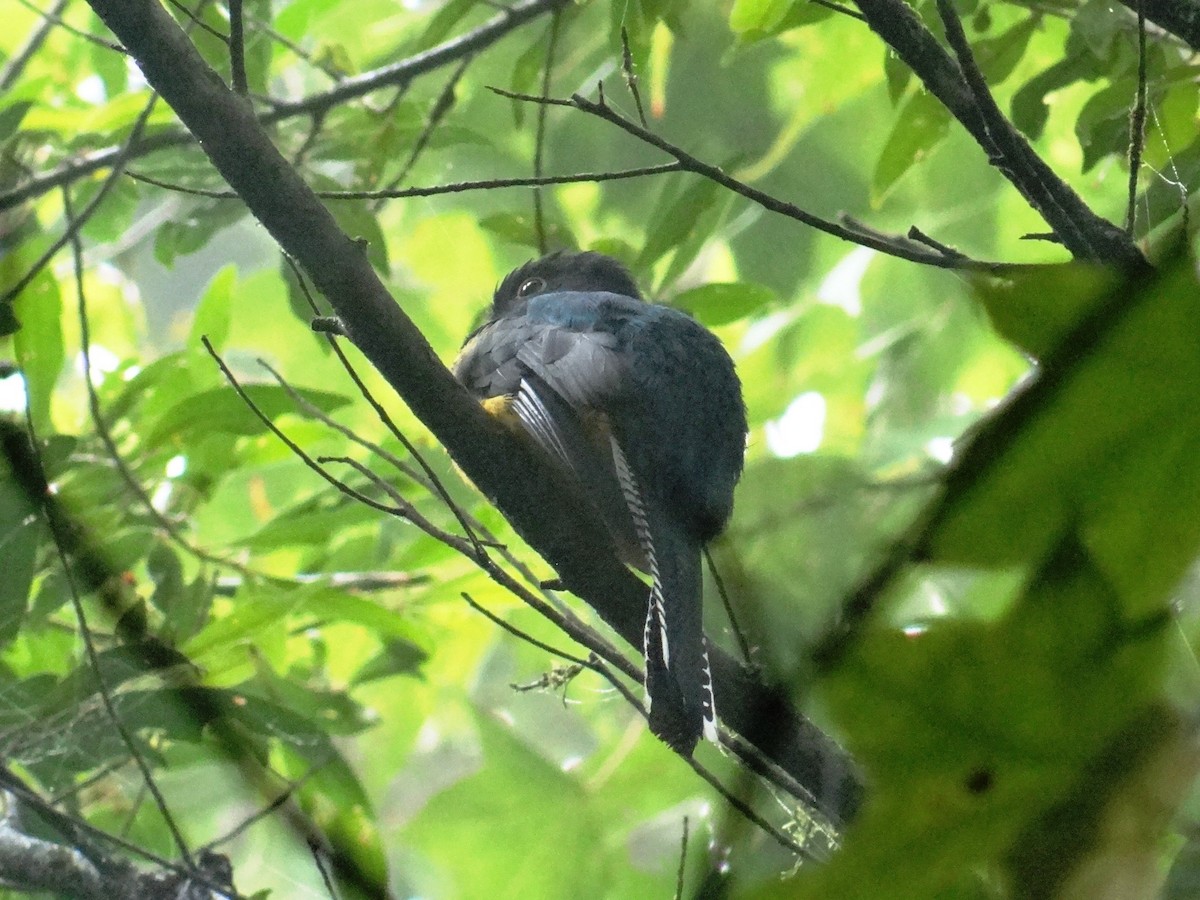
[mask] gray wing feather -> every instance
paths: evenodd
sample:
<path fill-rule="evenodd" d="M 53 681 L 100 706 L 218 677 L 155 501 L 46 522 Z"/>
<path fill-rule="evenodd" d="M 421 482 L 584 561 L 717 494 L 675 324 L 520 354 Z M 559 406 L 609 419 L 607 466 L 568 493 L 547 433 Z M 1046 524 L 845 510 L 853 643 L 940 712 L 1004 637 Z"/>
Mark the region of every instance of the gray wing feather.
<path fill-rule="evenodd" d="M 528 341 L 521 345 L 517 359 L 575 408 L 591 408 L 599 406 L 619 392 L 623 383 L 624 364 L 616 350 L 617 336 L 606 332 L 578 331 L 552 326 L 541 327 Z"/>

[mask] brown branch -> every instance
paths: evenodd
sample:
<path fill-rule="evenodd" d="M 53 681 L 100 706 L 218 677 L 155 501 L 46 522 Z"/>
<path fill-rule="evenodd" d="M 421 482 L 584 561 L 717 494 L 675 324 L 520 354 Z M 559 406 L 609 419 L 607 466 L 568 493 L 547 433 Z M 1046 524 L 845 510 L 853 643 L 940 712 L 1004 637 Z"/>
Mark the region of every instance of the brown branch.
<path fill-rule="evenodd" d="M 1145 125 L 1147 114 L 1147 59 L 1146 20 L 1144 12 L 1145 0 L 1135 0 L 1137 4 L 1138 34 L 1138 70 L 1137 85 L 1134 102 L 1130 117 L 1129 158 L 1129 170 L 1127 196 L 1126 232 L 1132 239 L 1136 222 L 1136 210 L 1137 190 L 1145 138 Z"/>
<path fill-rule="evenodd" d="M 1147 19 L 1159 27 L 1183 40 L 1195 51 L 1200 52 L 1200 0 L 1118 0 L 1124 5 L 1136 11 L 1140 7 Z"/>
<path fill-rule="evenodd" d="M 1143 269 L 1148 265 L 1139 250 L 1118 227 L 1092 212 L 1077 194 L 1052 171 L 997 108 L 970 53 L 956 16 L 946 3 L 939 2 L 949 39 L 956 48 L 958 62 L 947 53 L 905 0 L 855 0 L 871 28 L 902 59 L 978 143 L 998 169 L 1047 222 L 1075 258 L 1098 261 L 1133 269 Z"/>
<path fill-rule="evenodd" d="M 433 196 L 481 190 L 485 191 L 505 188 L 601 182 L 657 175 L 683 170 L 676 162 L 616 171 L 535 177 L 504 178 L 452 183 L 422 187 L 368 190 L 362 191 L 316 191 L 316 197 L 332 200 L 378 200 Z M 214 199 L 241 199 L 236 191 L 192 188 L 168 182 L 140 173 L 125 171 L 126 175 L 135 180 L 180 193 Z"/>
<path fill-rule="evenodd" d="M 352 340 L 448 450 L 469 478 L 486 491 L 521 535 L 558 571 L 566 587 L 584 599 L 631 645 L 641 646 L 647 599 L 645 585 L 619 562 L 610 535 L 575 487 L 501 423 L 486 414 L 445 368 L 420 332 L 389 295 L 358 245 L 338 229 L 333 217 L 274 146 L 248 103 L 232 94 L 175 23 L 154 0 L 88 0 L 100 17 L 128 48 L 150 84 L 159 91 L 202 146 L 217 169 L 286 252 L 298 261 L 330 302 Z M 824 815 L 840 825 L 858 808 L 862 788 L 847 756 L 818 729 L 795 711 L 785 691 L 764 685 L 726 653 L 718 652 L 711 658 L 716 699 L 725 724 L 808 788 Z"/>

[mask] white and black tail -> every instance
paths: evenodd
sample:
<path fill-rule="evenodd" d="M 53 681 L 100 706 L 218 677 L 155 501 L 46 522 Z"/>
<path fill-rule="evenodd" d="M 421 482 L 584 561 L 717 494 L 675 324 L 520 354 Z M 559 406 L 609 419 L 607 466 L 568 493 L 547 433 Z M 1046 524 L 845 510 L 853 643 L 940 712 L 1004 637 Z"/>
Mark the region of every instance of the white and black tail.
<path fill-rule="evenodd" d="M 647 501 L 615 437 L 612 442 L 616 472 L 647 562 L 652 583 L 644 632 L 644 646 L 647 702 L 650 728 L 655 734 L 679 752 L 690 755 L 700 737 L 717 740 L 716 717 L 709 663 L 703 629 L 701 543 Z"/>

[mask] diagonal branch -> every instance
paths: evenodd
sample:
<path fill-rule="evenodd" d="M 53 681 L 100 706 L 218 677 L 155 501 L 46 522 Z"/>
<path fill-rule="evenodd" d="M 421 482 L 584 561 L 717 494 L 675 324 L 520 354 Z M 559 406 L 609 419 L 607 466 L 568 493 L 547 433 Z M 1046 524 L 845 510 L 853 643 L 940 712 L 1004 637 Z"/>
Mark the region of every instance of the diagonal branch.
<path fill-rule="evenodd" d="M 779 199 L 731 176 L 719 167 L 695 157 L 646 128 L 623 116 L 606 103 L 601 89 L 600 99 L 593 101 L 577 93 L 567 100 L 516 93 L 493 87 L 494 92 L 507 98 L 540 104 L 575 108 L 612 123 L 632 136 L 666 153 L 675 159 L 678 170 L 695 173 L 710 180 L 774 213 L 780 214 L 838 238 L 908 261 L 945 268 L 1001 271 L 1006 264 L 972 260 L 960 253 L 948 254 L 939 250 L 932 251 L 927 244 L 899 236 L 886 235 L 873 230 L 840 224 L 813 214 L 795 205 Z"/>
<path fill-rule="evenodd" d="M 588 602 L 627 642 L 640 647 L 647 599 L 643 583 L 619 562 L 603 524 L 570 492 L 533 450 L 492 417 L 456 382 L 413 323 L 396 304 L 371 267 L 361 247 L 341 231 L 327 209 L 271 143 L 249 103 L 231 93 L 167 13 L 153 0 L 88 0 L 95 11 L 131 52 L 149 83 L 160 92 L 201 145 L 217 169 L 286 252 L 298 261 L 330 302 L 352 340 L 448 450 L 469 478 L 486 491 L 517 530 L 559 573 L 567 588 Z M 839 825 L 858 807 L 862 788 L 848 758 L 822 732 L 795 711 L 784 691 L 764 685 L 726 653 L 713 654 L 713 677 L 717 700 L 728 726 L 808 789 L 817 808 Z"/>
<path fill-rule="evenodd" d="M 1118 0 L 1124 5 L 1134 10 L 1143 13 L 1147 19 L 1159 27 L 1183 40 L 1195 51 L 1200 52 L 1200 0 Z"/>
<path fill-rule="evenodd" d="M 904 0 L 856 0 L 869 26 L 903 60 L 979 144 L 999 171 L 1013 184 L 1031 206 L 1041 214 L 1070 253 L 1078 259 L 1109 263 L 1133 270 L 1144 269 L 1147 261 L 1123 230 L 1094 213 L 1072 189 L 1053 172 L 998 109 L 970 53 L 956 16 L 944 1 L 938 4 L 958 60 L 952 58 Z"/>

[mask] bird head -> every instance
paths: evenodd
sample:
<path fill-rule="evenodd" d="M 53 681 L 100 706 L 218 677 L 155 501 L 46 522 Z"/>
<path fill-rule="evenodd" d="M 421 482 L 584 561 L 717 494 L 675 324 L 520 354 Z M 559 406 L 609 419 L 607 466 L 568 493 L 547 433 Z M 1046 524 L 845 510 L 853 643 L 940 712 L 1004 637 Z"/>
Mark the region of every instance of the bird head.
<path fill-rule="evenodd" d="M 506 276 L 497 288 L 493 298 L 493 316 L 502 316 L 530 297 L 548 293 L 576 291 L 604 291 L 642 300 L 640 292 L 632 276 L 622 264 L 611 257 L 593 251 L 581 252 L 559 251 L 526 263 Z"/>

